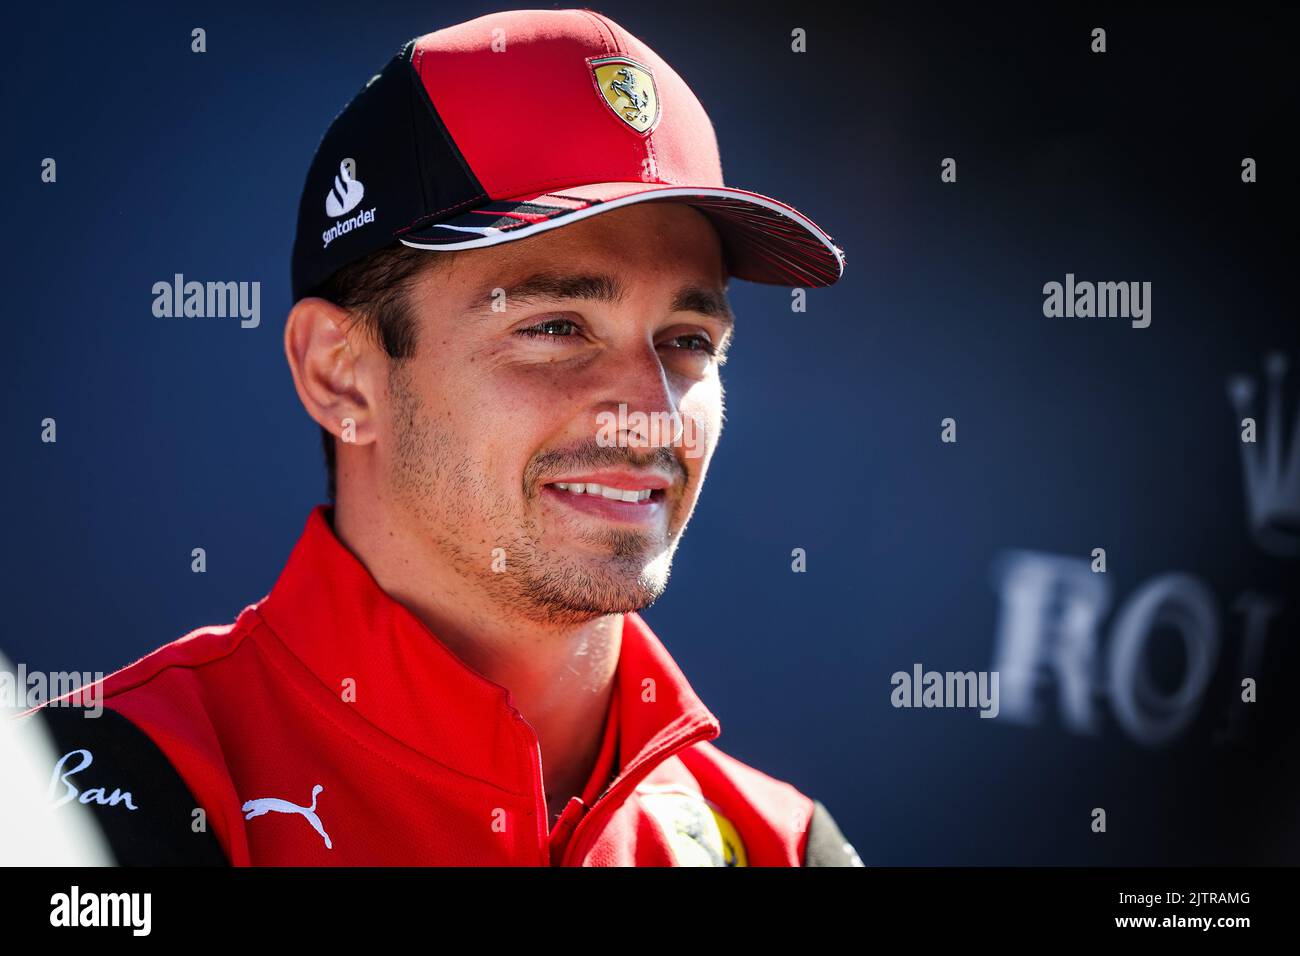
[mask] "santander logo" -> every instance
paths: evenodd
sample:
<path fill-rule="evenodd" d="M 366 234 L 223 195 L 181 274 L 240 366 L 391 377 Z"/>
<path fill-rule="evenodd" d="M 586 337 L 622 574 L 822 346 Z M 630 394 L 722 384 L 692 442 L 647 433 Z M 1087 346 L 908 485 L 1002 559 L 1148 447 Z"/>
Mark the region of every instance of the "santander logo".
<path fill-rule="evenodd" d="M 339 217 L 351 211 L 360 203 L 364 195 L 364 185 L 354 177 L 355 162 L 346 158 L 340 163 L 338 175 L 334 178 L 334 186 L 326 196 L 325 207 L 327 215 L 331 217 Z"/>
<path fill-rule="evenodd" d="M 338 174 L 334 177 L 334 185 L 325 198 L 325 208 L 327 215 L 335 220 L 322 234 L 322 248 L 326 248 L 337 238 L 374 221 L 377 207 L 357 211 L 348 218 L 341 218 L 354 211 L 361 202 L 365 193 L 364 185 L 355 177 L 356 165 L 355 160 L 347 158 L 340 161 Z"/>

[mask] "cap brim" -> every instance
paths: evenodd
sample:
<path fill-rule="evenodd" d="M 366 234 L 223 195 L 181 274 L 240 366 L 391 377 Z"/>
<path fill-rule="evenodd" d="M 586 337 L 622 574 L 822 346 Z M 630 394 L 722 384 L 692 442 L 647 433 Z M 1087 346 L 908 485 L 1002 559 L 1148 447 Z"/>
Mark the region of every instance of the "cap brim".
<path fill-rule="evenodd" d="M 700 210 L 713 222 L 722 240 L 729 274 L 744 280 L 795 287 L 819 287 L 834 284 L 844 272 L 844 254 L 827 233 L 795 209 L 770 197 L 733 187 L 686 187 L 651 183 L 611 182 L 566 188 L 555 192 L 492 201 L 447 219 L 403 232 L 397 237 L 407 246 L 443 251 L 483 247 L 528 237 L 630 204 L 654 201 L 683 202 Z"/>

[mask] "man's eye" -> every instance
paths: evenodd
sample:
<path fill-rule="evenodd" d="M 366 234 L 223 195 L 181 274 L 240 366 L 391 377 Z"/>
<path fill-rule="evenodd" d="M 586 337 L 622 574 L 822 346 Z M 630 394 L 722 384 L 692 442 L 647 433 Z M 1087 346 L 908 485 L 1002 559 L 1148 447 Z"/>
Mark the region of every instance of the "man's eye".
<path fill-rule="evenodd" d="M 566 337 L 575 333 L 578 328 L 576 323 L 568 319 L 550 319 L 542 322 L 534 326 L 517 330 L 517 334 L 532 337 L 554 336 L 561 337 Z"/>
<path fill-rule="evenodd" d="M 669 340 L 683 350 L 694 351 L 701 351 L 710 355 L 716 354 L 716 347 L 707 336 L 699 334 L 685 334 Z"/>

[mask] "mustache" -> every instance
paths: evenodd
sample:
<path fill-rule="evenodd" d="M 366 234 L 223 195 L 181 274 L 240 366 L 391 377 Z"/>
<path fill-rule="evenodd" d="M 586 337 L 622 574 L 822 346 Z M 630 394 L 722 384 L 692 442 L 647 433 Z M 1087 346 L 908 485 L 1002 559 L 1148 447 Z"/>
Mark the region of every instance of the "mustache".
<path fill-rule="evenodd" d="M 583 469 L 592 469 L 625 467 L 641 470 L 659 471 L 684 483 L 687 477 L 686 469 L 671 448 L 660 446 L 637 455 L 632 447 L 604 446 L 591 442 L 571 449 L 557 449 L 541 453 L 532 460 L 526 468 L 524 478 L 525 489 L 536 489 L 548 476 Z"/>

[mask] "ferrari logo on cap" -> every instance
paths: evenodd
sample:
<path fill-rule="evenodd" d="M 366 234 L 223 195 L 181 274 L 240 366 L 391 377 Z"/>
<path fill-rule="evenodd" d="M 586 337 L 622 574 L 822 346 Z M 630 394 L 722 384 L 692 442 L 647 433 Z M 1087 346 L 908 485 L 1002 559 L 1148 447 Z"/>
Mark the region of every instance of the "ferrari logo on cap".
<path fill-rule="evenodd" d="M 659 117 L 659 102 L 653 74 L 650 69 L 624 56 L 604 56 L 589 60 L 597 86 L 607 104 L 616 115 L 639 133 L 644 133 L 653 128 Z"/>

